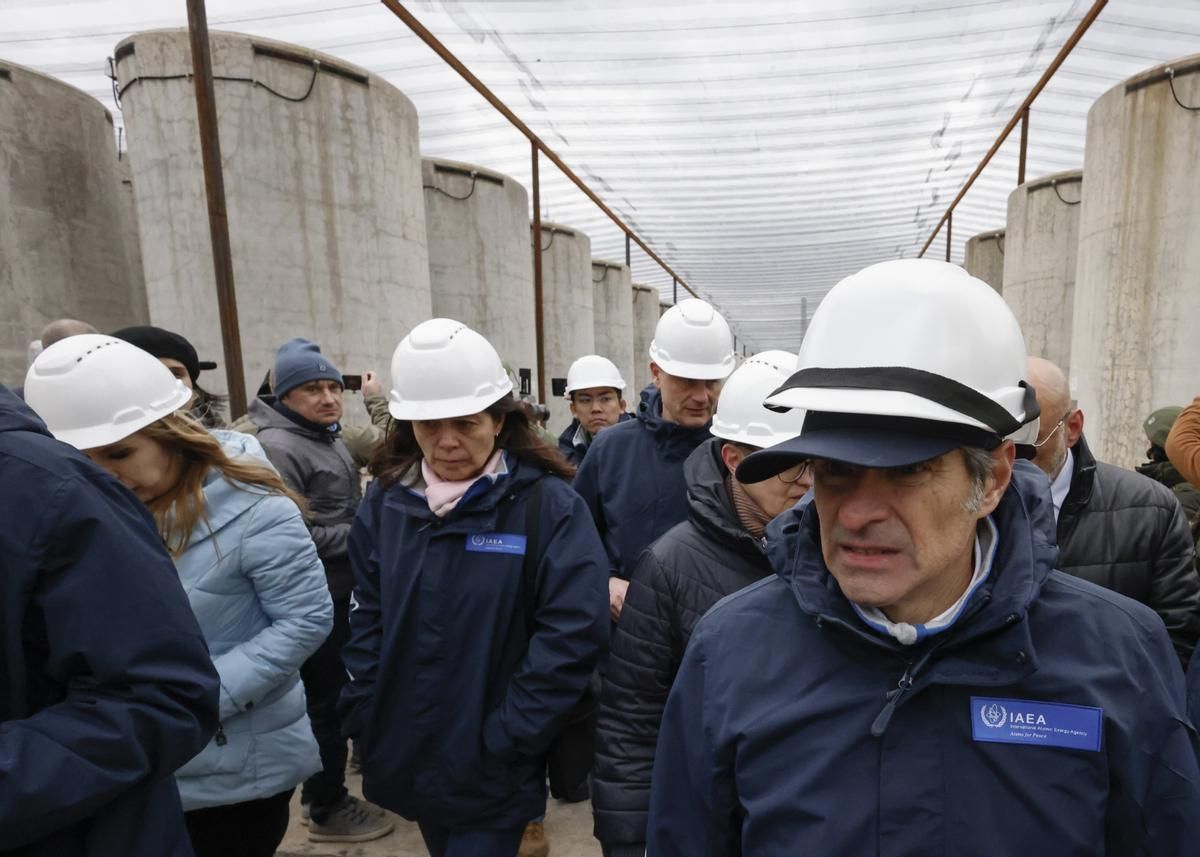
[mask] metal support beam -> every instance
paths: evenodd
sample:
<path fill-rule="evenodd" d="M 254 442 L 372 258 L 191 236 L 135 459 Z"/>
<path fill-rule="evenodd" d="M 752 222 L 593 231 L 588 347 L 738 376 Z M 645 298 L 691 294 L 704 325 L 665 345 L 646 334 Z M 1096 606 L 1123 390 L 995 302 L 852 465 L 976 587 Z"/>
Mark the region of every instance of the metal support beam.
<path fill-rule="evenodd" d="M 1025 183 L 1026 169 L 1026 162 L 1028 139 L 1030 108 L 1026 106 L 1022 113 L 1018 168 L 1018 177 L 1017 182 L 1018 186 Z"/>
<path fill-rule="evenodd" d="M 1004 128 L 992 146 L 958 193 L 923 246 L 918 256 L 923 256 L 935 239 L 942 226 L 947 222 L 950 214 L 965 195 L 1015 127 L 1031 104 L 1042 91 L 1107 4 L 1109 0 L 1097 0 L 1068 39 Z"/>
<path fill-rule="evenodd" d="M 397 0 L 380 0 L 391 11 L 487 101 L 504 116 L 607 216 L 652 259 L 665 271 L 670 274 L 693 296 L 699 297 L 693 289 L 616 214 L 542 140 L 415 17 Z"/>
<path fill-rule="evenodd" d="M 631 269 L 631 241 L 629 233 L 625 232 L 625 265 Z"/>
<path fill-rule="evenodd" d="M 675 304 L 678 302 L 678 282 L 677 278 L 673 276 L 673 282 L 672 303 Z"/>
<path fill-rule="evenodd" d="M 542 259 L 540 198 L 539 153 L 537 145 L 531 142 L 533 206 L 532 235 L 535 308 L 535 328 L 538 395 L 539 401 L 543 403 L 547 401 L 545 370 L 545 352 L 543 290 L 543 272 Z"/>
<path fill-rule="evenodd" d="M 952 216 L 953 212 L 950 212 L 946 220 L 946 233 L 945 262 L 951 262 L 952 236 Z"/>
<path fill-rule="evenodd" d="M 218 305 L 231 416 L 236 419 L 247 411 L 247 402 L 223 178 L 219 134 L 205 4 L 204 0 L 187 0 L 188 19 L 196 102 Z"/>

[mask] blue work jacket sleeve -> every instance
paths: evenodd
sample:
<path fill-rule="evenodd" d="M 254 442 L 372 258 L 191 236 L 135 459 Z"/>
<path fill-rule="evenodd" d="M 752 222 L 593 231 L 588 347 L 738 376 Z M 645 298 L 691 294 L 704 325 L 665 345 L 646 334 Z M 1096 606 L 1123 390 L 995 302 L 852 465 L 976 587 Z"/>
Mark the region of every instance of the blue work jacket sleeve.
<path fill-rule="evenodd" d="M 351 598 L 350 637 L 342 652 L 342 656 L 349 680 L 342 692 L 339 703 L 343 731 L 347 736 L 356 737 L 362 734 L 369 717 L 369 713 L 374 694 L 383 635 L 380 605 L 380 570 L 374 534 L 377 530 L 375 512 L 383 492 L 378 481 L 371 488 L 365 501 L 361 503 L 353 523 L 348 548 L 355 584 Z"/>
<path fill-rule="evenodd" d="M 0 852 L 16 848 L 104 811 L 104 806 L 134 787 L 169 775 L 204 747 L 217 727 L 218 683 L 206 645 L 171 562 L 143 505 L 114 480 L 97 471 L 93 477 L 64 478 L 44 508 L 26 510 L 42 517 L 30 555 L 41 559 L 30 607 L 30 621 L 38 625 L 46 646 L 39 673 L 63 690 L 61 700 L 25 718 L 0 723 Z"/>
<path fill-rule="evenodd" d="M 598 710 L 596 752 L 592 790 L 596 837 L 605 844 L 644 844 L 652 774 L 660 724 L 682 648 L 682 637 L 676 616 L 678 606 L 665 571 L 652 550 L 644 552 L 634 571 L 619 622 L 613 634 L 611 651 Z"/>
<path fill-rule="evenodd" d="M 537 593 L 533 632 L 522 662 L 511 679 L 501 703 L 484 721 L 484 741 L 488 752 L 503 761 L 513 760 L 516 756 L 535 757 L 544 753 L 563 721 L 578 702 L 607 643 L 609 631 L 607 573 L 602 547 L 581 499 L 562 482 L 547 477 L 542 501 L 540 546 L 537 568 Z"/>
<path fill-rule="evenodd" d="M 579 466 L 573 485 L 574 490 L 583 500 L 592 518 L 596 532 L 601 540 L 604 553 L 608 560 L 607 574 L 611 576 L 620 568 L 620 552 L 613 537 L 605 514 L 603 493 L 601 488 L 602 464 L 605 455 L 603 446 L 598 447 L 594 441 L 592 448 Z"/>
<path fill-rule="evenodd" d="M 693 634 L 670 693 L 660 728 L 653 772 L 647 833 L 647 857 L 734 857 L 741 854 L 731 751 L 723 746 L 713 724 L 720 722 L 719 701 L 709 692 L 703 620 Z"/>
<path fill-rule="evenodd" d="M 252 707 L 297 672 L 303 662 L 321 646 L 332 628 L 333 610 L 323 568 L 298 508 L 288 496 L 265 496 L 248 511 L 240 546 L 239 567 L 253 587 L 262 610 L 271 624 L 248 640 L 213 659 L 221 681 L 220 715 L 223 720 Z"/>

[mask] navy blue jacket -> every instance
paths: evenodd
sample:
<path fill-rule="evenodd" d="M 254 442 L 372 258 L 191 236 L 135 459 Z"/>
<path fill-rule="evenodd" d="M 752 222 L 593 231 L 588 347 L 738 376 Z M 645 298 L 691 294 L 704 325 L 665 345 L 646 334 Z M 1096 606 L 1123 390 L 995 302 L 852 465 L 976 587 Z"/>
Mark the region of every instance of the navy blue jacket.
<path fill-rule="evenodd" d="M 602 547 L 583 503 L 565 482 L 508 457 L 509 474 L 478 482 L 443 520 L 433 515 L 424 497 L 399 484 L 386 490 L 376 481 L 359 509 L 350 537 L 350 555 L 356 583 L 351 621 L 352 636 L 342 655 L 352 680 L 343 693 L 342 708 L 346 732 L 359 735 L 365 796 L 409 819 L 456 829 L 512 828 L 544 813 L 545 789 L 541 758 L 585 688 L 606 643 L 609 630 L 607 572 Z M 534 636 L 528 637 L 523 580 L 527 499 L 536 480 L 542 481 L 537 550 L 537 585 Z"/>
<path fill-rule="evenodd" d="M 573 419 L 570 424 L 558 437 L 558 449 L 572 466 L 579 467 L 595 437 L 585 433 L 586 440 L 582 443 L 576 443 L 576 437 L 581 425 L 578 419 Z M 621 413 L 617 424 L 635 419 L 633 414 Z"/>
<path fill-rule="evenodd" d="M 1045 483 L 1022 469 L 993 514 L 1000 540 L 991 573 L 952 628 L 910 649 L 870 631 L 856 616 L 822 561 L 816 505 L 778 517 L 768 528 L 769 554 L 777 574 L 730 596 L 714 607 L 696 627 L 664 713 L 653 778 L 648 850 L 650 857 L 737 855 L 932 855 L 1092 857 L 1098 855 L 1195 856 L 1200 840 L 1200 774 L 1195 733 L 1186 722 L 1183 676 L 1161 620 L 1142 604 L 1054 570 L 1053 516 Z M 980 741 L 1041 702 L 1103 709 L 1099 751 L 1044 746 Z M 1000 699 L 995 710 L 972 697 Z"/>
<path fill-rule="evenodd" d="M 608 428 L 597 435 L 579 469 L 573 486 L 588 505 L 607 552 L 613 575 L 628 579 L 642 551 L 673 526 L 685 520 L 688 513 L 687 489 L 683 464 L 694 449 L 711 437 L 708 425 L 698 428 L 688 428 L 663 419 L 660 391 L 648 386 L 643 392 L 635 419 Z"/>
<path fill-rule="evenodd" d="M 0 385 L 0 591 L 0 853 L 32 857 L 191 857 L 192 851 L 172 773 L 205 746 L 217 725 L 219 685 L 205 643 L 174 569 L 144 504 L 74 449 L 53 439 L 31 410 Z"/>

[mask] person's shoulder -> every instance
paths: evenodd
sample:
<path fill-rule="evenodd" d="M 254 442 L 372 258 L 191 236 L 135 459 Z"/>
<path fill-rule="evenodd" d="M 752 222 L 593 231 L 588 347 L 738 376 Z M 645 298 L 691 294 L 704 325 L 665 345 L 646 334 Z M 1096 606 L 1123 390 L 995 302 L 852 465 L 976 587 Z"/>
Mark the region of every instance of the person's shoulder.
<path fill-rule="evenodd" d="M 692 639 L 718 644 L 721 649 L 747 651 L 744 647 L 750 639 L 756 640 L 755 645 L 761 645 L 766 639 L 774 638 L 783 627 L 789 635 L 800 633 L 802 629 L 812 624 L 800 621 L 800 608 L 787 582 L 773 574 L 724 597 L 709 609 L 696 625 Z"/>
<path fill-rule="evenodd" d="M 1035 603 L 1044 608 L 1053 623 L 1075 624 L 1083 631 L 1093 633 L 1097 640 L 1110 639 L 1128 634 L 1149 635 L 1164 630 L 1162 620 L 1152 608 L 1119 593 L 1062 571 L 1054 570 L 1047 578 Z"/>
<path fill-rule="evenodd" d="M 1146 475 L 1098 460 L 1096 466 L 1096 478 L 1104 498 L 1103 509 L 1113 511 L 1151 507 L 1161 507 L 1173 510 L 1176 502 L 1172 491 L 1160 482 Z"/>
<path fill-rule="evenodd" d="M 633 419 L 616 423 L 600 431 L 594 438 L 584 459 L 585 462 L 594 455 L 601 457 L 614 453 L 618 453 L 623 449 L 649 435 L 639 420 Z"/>
<path fill-rule="evenodd" d="M 93 485 L 113 480 L 78 451 L 48 436 L 36 432 L 8 431 L 0 433 L 0 454 L 5 460 L 6 476 L 4 490 L 5 495 L 22 494 L 33 496 L 49 494 L 69 483 Z M 24 471 L 28 476 L 21 476 L 18 471 Z"/>

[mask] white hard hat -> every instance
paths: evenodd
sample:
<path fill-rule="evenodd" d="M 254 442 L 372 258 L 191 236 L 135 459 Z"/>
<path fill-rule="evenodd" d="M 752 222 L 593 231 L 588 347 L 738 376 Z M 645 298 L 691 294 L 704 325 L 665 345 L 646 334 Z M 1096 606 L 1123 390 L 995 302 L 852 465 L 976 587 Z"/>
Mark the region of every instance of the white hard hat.
<path fill-rule="evenodd" d="M 392 388 L 390 392 L 389 411 L 394 418 L 404 420 L 424 420 L 445 419 L 478 413 L 512 392 L 513 384 L 495 348 L 481 335 L 460 322 L 449 319 L 437 318 L 419 324 L 397 346 L 391 360 Z"/>
<path fill-rule="evenodd" d="M 774 350 L 761 352 L 747 359 L 728 379 L 722 389 L 712 421 L 711 433 L 716 437 L 742 444 L 762 448 L 769 447 L 799 435 L 803 426 L 804 410 L 794 409 L 783 412 L 769 410 L 763 406 L 764 400 L 790 377 L 797 367 L 797 355 L 785 351 Z"/>
<path fill-rule="evenodd" d="M 601 387 L 624 390 L 626 384 L 615 364 L 606 358 L 599 355 L 587 355 L 574 360 L 568 371 L 565 395 L 569 398 L 572 393 L 578 390 Z"/>
<path fill-rule="evenodd" d="M 800 350 L 798 371 L 765 402 L 770 407 L 807 409 L 802 435 L 772 450 L 747 457 L 737 476 L 745 482 L 770 476 L 772 466 L 787 466 L 786 455 L 836 459 L 871 467 L 899 466 L 938 456 L 958 446 L 994 447 L 1007 436 L 1021 437 L 1020 429 L 1038 417 L 1036 397 L 1026 382 L 1026 351 L 1020 328 L 1010 309 L 995 291 L 954 264 L 912 259 L 877 263 L 843 280 L 825 296 L 812 320 Z"/>
<path fill-rule="evenodd" d="M 731 329 L 723 317 L 708 302 L 697 299 L 686 299 L 667 310 L 659 320 L 649 350 L 649 358 L 668 374 L 687 379 L 715 380 L 728 377 L 736 366 Z"/>
<path fill-rule="evenodd" d="M 97 334 L 80 334 L 56 342 L 40 353 L 26 375 L 24 392 L 27 403 L 43 420 L 55 438 L 79 449 L 91 449 L 115 443 L 179 409 L 191 399 L 192 393 L 157 358 L 135 346 L 112 336 Z"/>

